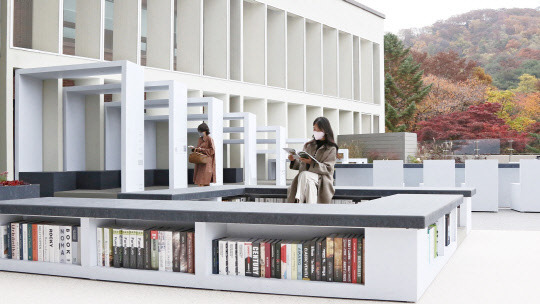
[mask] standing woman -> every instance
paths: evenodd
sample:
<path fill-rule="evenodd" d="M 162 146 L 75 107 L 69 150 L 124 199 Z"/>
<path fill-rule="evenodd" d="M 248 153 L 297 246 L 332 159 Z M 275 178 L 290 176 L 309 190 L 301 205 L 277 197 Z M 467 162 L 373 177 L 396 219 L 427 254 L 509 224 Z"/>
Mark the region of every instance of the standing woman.
<path fill-rule="evenodd" d="M 207 124 L 203 122 L 198 126 L 197 130 L 200 136 L 198 140 L 197 147 L 193 148 L 192 146 L 192 151 L 201 153 L 206 155 L 210 157 L 209 163 L 195 164 L 194 173 L 194 184 L 201 186 L 209 186 L 210 183 L 216 183 L 216 177 L 215 170 L 216 172 L 215 161 L 215 148 L 213 140 L 209 135 L 211 133 Z"/>
<path fill-rule="evenodd" d="M 318 163 L 310 159 L 302 158 L 295 160 L 293 156 L 289 154 L 289 160 L 291 161 L 290 168 L 294 170 L 299 170 L 299 174 L 294 179 L 289 189 L 287 202 L 293 203 L 326 204 L 331 203 L 335 190 L 333 184 L 333 179 L 334 167 L 337 155 L 338 147 L 334 139 L 334 135 L 329 120 L 324 117 L 317 117 L 313 124 L 313 139 L 305 144 L 303 149 L 317 160 Z"/>

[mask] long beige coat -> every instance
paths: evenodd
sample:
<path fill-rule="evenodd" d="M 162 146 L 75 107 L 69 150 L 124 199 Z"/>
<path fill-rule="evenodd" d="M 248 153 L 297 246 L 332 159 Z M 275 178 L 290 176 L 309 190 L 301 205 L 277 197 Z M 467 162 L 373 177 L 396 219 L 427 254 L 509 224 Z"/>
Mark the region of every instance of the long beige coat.
<path fill-rule="evenodd" d="M 197 150 L 196 148 L 195 151 L 202 153 L 211 157 L 211 162 L 204 164 L 195 164 L 194 173 L 194 184 L 199 185 L 208 185 L 216 182 L 216 178 L 215 155 L 215 148 L 213 140 L 210 136 L 207 136 L 198 138 Z"/>
<path fill-rule="evenodd" d="M 308 171 L 318 174 L 319 178 L 318 199 L 317 203 L 322 204 L 330 204 L 335 191 L 333 184 L 334 167 L 336 160 L 336 147 L 323 145 L 317 150 L 317 145 L 314 139 L 304 145 L 304 151 L 315 157 L 322 165 L 312 162 Z M 289 189 L 287 202 L 294 203 L 297 190 L 298 180 L 298 174 L 294 179 Z M 294 170 L 299 170 L 299 173 L 305 171 L 308 165 L 298 160 L 296 160 L 290 163 L 290 168 Z"/>

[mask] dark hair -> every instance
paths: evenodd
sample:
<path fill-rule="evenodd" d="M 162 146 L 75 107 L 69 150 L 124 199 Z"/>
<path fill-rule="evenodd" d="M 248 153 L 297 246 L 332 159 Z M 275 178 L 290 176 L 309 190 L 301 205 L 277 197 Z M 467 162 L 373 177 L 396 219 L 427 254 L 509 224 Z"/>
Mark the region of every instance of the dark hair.
<path fill-rule="evenodd" d="M 209 135 L 210 133 L 210 131 L 208 125 L 204 122 L 200 124 L 197 129 L 198 132 L 206 132 L 206 135 Z"/>
<path fill-rule="evenodd" d="M 324 143 L 328 146 L 334 146 L 336 149 L 336 154 L 339 149 L 339 148 L 334 139 L 334 134 L 330 123 L 328 119 L 324 117 L 318 117 L 314 120 L 313 125 L 317 125 L 317 126 L 321 131 L 325 133 L 325 138 Z"/>

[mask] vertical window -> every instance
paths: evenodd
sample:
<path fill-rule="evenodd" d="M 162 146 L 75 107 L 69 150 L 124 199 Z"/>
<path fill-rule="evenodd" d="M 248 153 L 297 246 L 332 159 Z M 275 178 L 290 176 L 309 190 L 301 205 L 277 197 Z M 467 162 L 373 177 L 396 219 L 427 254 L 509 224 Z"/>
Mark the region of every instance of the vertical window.
<path fill-rule="evenodd" d="M 141 65 L 146 66 L 147 42 L 147 0 L 142 0 L 141 3 Z"/>
<path fill-rule="evenodd" d="M 33 0 L 14 0 L 13 31 L 13 47 L 32 48 L 32 20 Z"/>
<path fill-rule="evenodd" d="M 104 37 L 104 59 L 109 61 L 112 60 L 113 48 L 113 27 L 114 5 L 114 0 L 105 0 L 105 14 Z"/>
<path fill-rule="evenodd" d="M 75 55 L 75 39 L 76 33 L 75 35 L 76 27 L 76 0 L 64 0 L 63 3 L 63 54 Z"/>

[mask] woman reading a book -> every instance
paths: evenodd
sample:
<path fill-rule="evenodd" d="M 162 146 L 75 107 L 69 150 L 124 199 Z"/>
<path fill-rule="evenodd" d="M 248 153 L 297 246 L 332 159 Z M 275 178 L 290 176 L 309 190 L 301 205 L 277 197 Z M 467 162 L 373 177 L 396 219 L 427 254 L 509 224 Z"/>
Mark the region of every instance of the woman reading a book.
<path fill-rule="evenodd" d="M 193 179 L 194 179 L 194 184 L 201 186 L 209 186 L 210 183 L 215 183 L 216 179 L 215 154 L 215 148 L 213 140 L 209 135 L 211 133 L 207 124 L 203 122 L 199 125 L 197 129 L 199 136 L 197 147 L 189 146 L 192 150 L 192 152 L 198 152 L 206 155 L 210 157 L 210 161 L 207 163 L 199 163 L 195 164 Z"/>
<path fill-rule="evenodd" d="M 317 117 L 313 124 L 313 139 L 305 144 L 302 151 L 295 155 L 289 154 L 290 168 L 294 170 L 299 170 L 299 174 L 294 179 L 289 189 L 287 202 L 294 203 L 305 203 L 312 204 L 316 203 L 323 204 L 330 204 L 335 191 L 333 184 L 333 179 L 334 167 L 337 155 L 338 147 L 334 139 L 334 135 L 329 120 L 324 117 Z"/>

